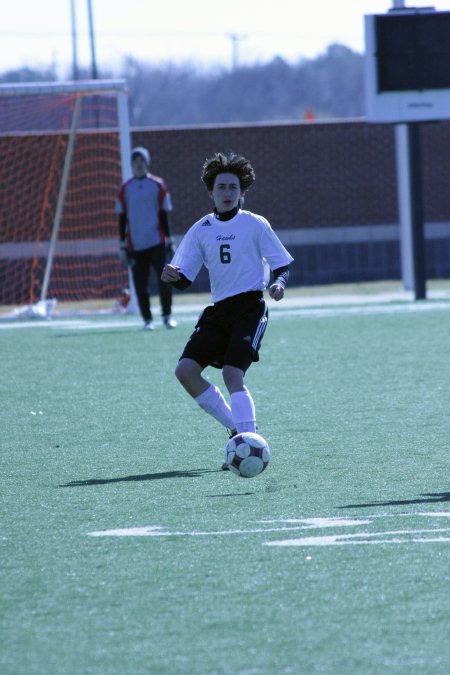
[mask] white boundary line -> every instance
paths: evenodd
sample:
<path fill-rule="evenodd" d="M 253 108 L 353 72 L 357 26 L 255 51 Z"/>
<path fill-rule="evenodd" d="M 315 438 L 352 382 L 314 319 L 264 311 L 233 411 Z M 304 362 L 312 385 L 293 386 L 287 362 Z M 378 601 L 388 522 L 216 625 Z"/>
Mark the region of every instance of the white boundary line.
<path fill-rule="evenodd" d="M 269 302 L 270 320 L 296 316 L 309 319 L 353 316 L 357 315 L 374 316 L 382 314 L 394 314 L 419 313 L 437 311 L 450 311 L 450 301 L 414 302 L 400 302 L 370 303 L 364 304 L 364 299 L 360 299 L 361 304 L 319 306 L 320 302 L 315 306 L 303 306 L 296 302 L 279 307 Z M 8 330 L 38 328 L 43 328 L 57 330 L 84 330 L 126 329 L 142 327 L 142 321 L 139 317 L 119 316 L 113 315 L 99 319 L 98 316 L 93 315 L 88 317 L 23 320 L 0 320 L 0 330 Z M 197 319 L 201 306 L 192 306 L 188 308 L 182 306 L 174 308 L 174 315 L 180 323 L 192 322 Z"/>
<path fill-rule="evenodd" d="M 450 512 L 422 512 L 424 513 L 380 514 L 356 519 L 348 517 L 286 518 L 282 519 L 258 521 L 262 523 L 273 524 L 279 523 L 280 527 L 260 527 L 244 529 L 236 529 L 212 531 L 175 531 L 169 530 L 159 525 L 91 531 L 86 534 L 92 537 L 211 537 L 237 535 L 264 534 L 279 532 L 287 533 L 308 530 L 318 530 L 334 528 L 357 527 L 371 524 L 373 519 L 389 519 L 401 517 L 450 518 Z M 412 529 L 367 531 L 325 535 L 320 533 L 314 536 L 276 540 L 263 541 L 262 544 L 268 546 L 311 547 L 341 545 L 427 543 L 439 543 L 450 542 L 450 526 L 441 528 Z M 422 536 L 425 535 L 435 535 L 439 533 L 439 536 Z"/>

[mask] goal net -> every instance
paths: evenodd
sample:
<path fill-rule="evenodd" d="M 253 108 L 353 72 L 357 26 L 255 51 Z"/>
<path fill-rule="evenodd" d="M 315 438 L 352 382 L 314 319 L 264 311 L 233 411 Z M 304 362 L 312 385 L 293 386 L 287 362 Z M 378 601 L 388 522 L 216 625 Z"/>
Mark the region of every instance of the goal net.
<path fill-rule="evenodd" d="M 129 286 L 128 272 L 117 260 L 118 240 L 117 219 L 114 213 L 115 199 L 120 183 L 129 177 L 130 140 L 125 81 L 104 81 L 0 86 L 0 179 L 1 191 L 0 228 L 0 306 L 18 306 L 34 315 L 50 315 L 56 302 L 73 302 L 119 298 L 122 288 Z"/>

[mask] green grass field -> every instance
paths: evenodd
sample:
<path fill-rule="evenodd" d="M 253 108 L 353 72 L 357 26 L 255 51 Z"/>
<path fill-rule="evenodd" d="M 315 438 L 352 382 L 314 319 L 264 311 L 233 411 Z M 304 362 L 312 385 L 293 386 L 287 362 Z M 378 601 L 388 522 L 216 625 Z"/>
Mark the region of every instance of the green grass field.
<path fill-rule="evenodd" d="M 257 405 L 259 432 L 267 438 L 273 453 L 268 469 L 256 479 L 242 479 L 220 470 L 227 435 L 188 398 L 172 375 L 176 361 L 195 322 L 196 310 L 180 306 L 178 330 L 143 333 L 138 318 L 113 316 L 0 323 L 1 511 L 1 633 L 0 672 L 4 675 L 153 675 L 404 674 L 437 675 L 450 673 L 450 412 L 450 299 L 421 302 L 322 303 L 306 307 L 300 302 L 274 305 L 258 363 L 251 367 L 246 380 Z M 220 385 L 220 372 L 209 370 L 210 379 Z"/>

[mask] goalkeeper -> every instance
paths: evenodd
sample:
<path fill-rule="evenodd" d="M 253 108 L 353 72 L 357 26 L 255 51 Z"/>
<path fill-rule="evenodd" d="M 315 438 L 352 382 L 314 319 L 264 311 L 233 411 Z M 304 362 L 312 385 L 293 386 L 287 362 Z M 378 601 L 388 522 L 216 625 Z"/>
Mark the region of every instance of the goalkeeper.
<path fill-rule="evenodd" d="M 252 362 L 259 360 L 259 348 L 267 325 L 268 311 L 263 295 L 269 278 L 269 266 L 274 277 L 268 287 L 269 296 L 277 301 L 282 300 L 289 273 L 288 266 L 293 260 L 264 217 L 241 209 L 244 194 L 254 181 L 254 171 L 247 158 L 233 154 L 218 153 L 204 163 L 201 177 L 214 203 L 214 211 L 206 215 L 189 229 L 178 248 L 170 264 L 165 264 L 161 279 L 179 289 L 190 287 L 203 265 L 208 269 L 213 303 L 203 311 L 177 365 L 175 373 L 179 381 L 201 408 L 230 430 L 231 434 L 257 430 L 254 400 L 244 383 L 245 374 Z M 220 367 L 225 385 L 230 395 L 231 407 L 218 388 L 203 377 L 202 372 L 207 366 Z"/>
<path fill-rule="evenodd" d="M 172 288 L 161 281 L 161 274 L 166 261 L 166 254 L 168 250 L 173 253 L 167 213 L 172 210 L 171 196 L 162 178 L 149 173 L 150 155 L 146 148 L 136 146 L 131 153 L 131 162 L 133 177 L 121 185 L 116 202 L 116 212 L 119 217 L 119 259 L 125 264 L 131 266 L 136 294 L 145 330 L 154 330 L 154 324 L 150 300 L 150 273 L 153 266 L 157 276 L 163 323 L 168 328 L 174 328 L 177 322 L 171 317 L 172 301 Z"/>

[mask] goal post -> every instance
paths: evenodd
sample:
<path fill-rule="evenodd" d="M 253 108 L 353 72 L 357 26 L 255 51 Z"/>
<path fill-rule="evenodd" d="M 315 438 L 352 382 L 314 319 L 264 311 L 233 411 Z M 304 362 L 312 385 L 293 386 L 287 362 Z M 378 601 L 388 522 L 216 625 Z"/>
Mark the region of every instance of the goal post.
<path fill-rule="evenodd" d="M 0 213 L 0 305 L 23 305 L 36 310 L 36 315 L 49 315 L 55 301 L 83 302 L 119 298 L 122 288 L 132 286 L 130 276 L 117 259 L 118 233 L 114 205 L 119 185 L 131 176 L 130 159 L 130 135 L 126 84 L 124 80 L 97 80 L 61 83 L 0 84 L 0 167 L 2 202 Z"/>
<path fill-rule="evenodd" d="M 65 157 L 61 182 L 57 202 L 54 221 L 51 234 L 49 249 L 41 292 L 40 301 L 44 303 L 47 299 L 47 295 L 51 271 L 59 230 L 69 174 L 73 153 L 75 138 L 79 122 L 82 99 L 78 97 L 75 102 L 73 115 Z"/>

